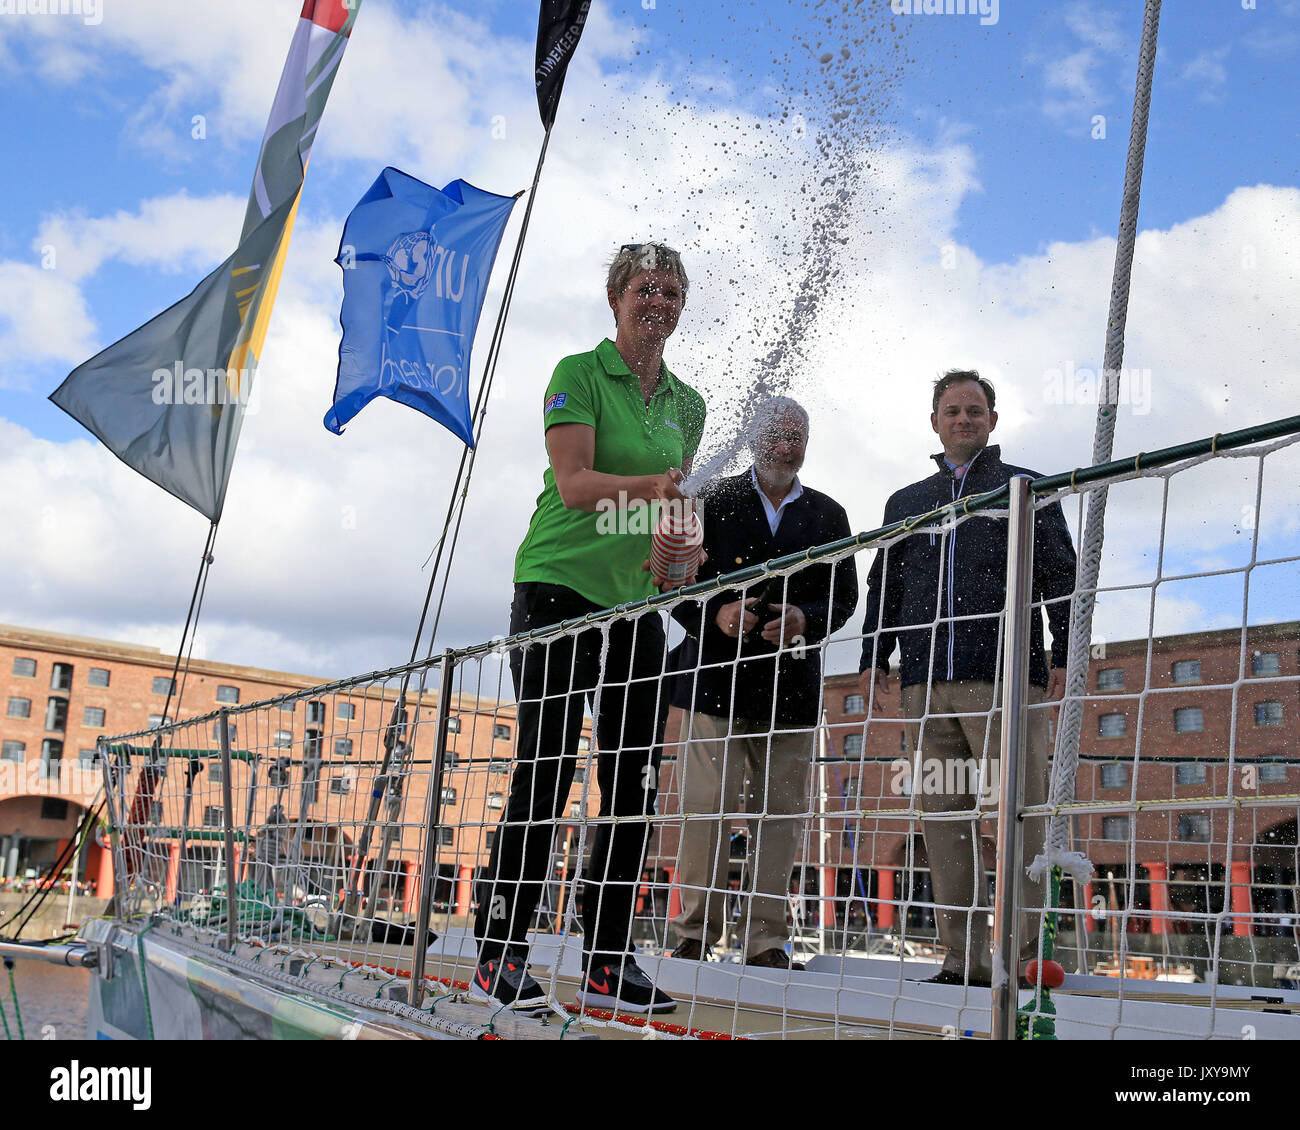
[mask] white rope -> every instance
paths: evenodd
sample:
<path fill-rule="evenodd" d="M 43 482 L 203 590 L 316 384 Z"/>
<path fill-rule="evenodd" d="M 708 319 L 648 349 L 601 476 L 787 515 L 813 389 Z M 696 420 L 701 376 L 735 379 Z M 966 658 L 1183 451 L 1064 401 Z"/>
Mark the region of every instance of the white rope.
<path fill-rule="evenodd" d="M 1103 363 L 1105 395 L 1100 398 L 1093 450 L 1094 466 L 1111 460 L 1119 397 L 1119 388 L 1150 103 L 1161 0 L 1146 0 L 1141 40 L 1131 134 L 1126 168 Z M 1065 696 L 1057 736 L 1054 767 L 1049 792 L 1049 803 L 1058 807 L 1074 799 L 1083 709 L 1089 663 L 1092 625 L 1103 542 L 1107 487 L 1102 487 L 1090 493 L 1072 606 Z M 1090 876 L 1093 867 L 1083 854 L 1069 850 L 1069 816 L 1059 812 L 1050 821 L 1044 854 L 1032 861 L 1030 875 L 1040 877 L 1056 864 L 1082 883 Z"/>

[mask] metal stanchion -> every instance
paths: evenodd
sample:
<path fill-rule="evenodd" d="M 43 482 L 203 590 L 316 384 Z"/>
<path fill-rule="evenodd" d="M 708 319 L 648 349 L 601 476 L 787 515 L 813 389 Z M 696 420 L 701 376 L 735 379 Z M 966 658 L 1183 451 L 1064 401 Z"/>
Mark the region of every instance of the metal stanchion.
<path fill-rule="evenodd" d="M 219 716 L 219 735 L 222 770 L 222 785 L 227 906 L 226 949 L 233 953 L 236 943 L 238 899 L 234 850 L 232 773 L 228 717 L 228 708 L 222 707 Z"/>
<path fill-rule="evenodd" d="M 1026 746 L 1030 626 L 1031 622 L 1034 513 L 1028 475 L 1010 479 L 1006 604 L 1002 682 L 999 804 L 996 873 L 991 1037 L 996 1040 L 1015 1040 L 1020 943 L 1020 877 L 1024 869 L 1022 828 L 1019 814 L 1024 794 L 1023 780 Z"/>
<path fill-rule="evenodd" d="M 452 695 L 452 680 L 455 666 L 450 649 L 444 652 L 441 660 L 435 731 L 434 750 L 426 797 L 425 836 L 424 851 L 421 861 L 409 1000 L 413 1007 L 420 1008 L 423 998 L 423 984 L 428 944 L 427 936 L 438 851 L 437 832 L 440 822 L 443 773 Z"/>

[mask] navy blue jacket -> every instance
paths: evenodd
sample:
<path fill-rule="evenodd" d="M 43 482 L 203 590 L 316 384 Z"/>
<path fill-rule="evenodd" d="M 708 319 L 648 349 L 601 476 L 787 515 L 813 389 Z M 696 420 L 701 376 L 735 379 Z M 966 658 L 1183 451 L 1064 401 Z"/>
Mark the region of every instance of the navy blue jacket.
<path fill-rule="evenodd" d="M 715 623 L 719 608 L 741 598 L 741 590 L 726 590 L 703 601 L 685 601 L 673 608 L 672 615 L 689 633 L 671 656 L 671 669 L 681 673 L 674 679 L 671 702 L 680 708 L 714 715 L 799 726 L 815 724 L 819 719 L 821 688 L 820 642 L 848 622 L 857 604 L 859 593 L 854 557 L 845 557 L 832 568 L 829 563 L 806 566 L 788 575 L 788 585 L 774 595 L 773 602 L 798 606 L 806 617 L 805 649 L 798 653 L 788 648 L 781 654 L 756 631 L 739 640 L 722 632 Z M 784 507 L 775 536 L 771 533 L 763 505 L 747 469 L 743 474 L 722 479 L 702 493 L 705 561 L 697 577 L 702 580 L 851 536 L 845 509 L 828 496 L 805 486 L 800 497 Z M 758 582 L 747 587 L 745 597 L 759 597 L 763 584 Z M 774 617 L 770 612 L 760 616 L 759 627 Z"/>
<path fill-rule="evenodd" d="M 998 669 L 999 618 L 1006 601 L 1008 518 L 967 517 L 946 533 L 930 525 L 877 553 L 869 574 L 860 671 L 876 667 L 888 672 L 896 642 L 901 650 L 901 684 L 905 686 L 928 681 L 993 680 Z M 940 468 L 937 474 L 894 493 L 885 506 L 884 525 L 931 511 L 958 498 L 1001 488 L 1015 475 L 1038 477 L 1036 472 L 1003 463 L 998 445 L 985 447 L 972 461 L 963 479 L 957 479 L 939 454 L 933 457 Z M 1038 602 L 1073 594 L 1076 555 L 1059 502 L 1035 511 L 1033 601 Z M 1045 606 L 1052 635 L 1051 666 L 1065 667 L 1071 602 L 1066 598 Z M 1044 688 L 1049 684 L 1041 610 L 1035 609 L 1030 628 L 1030 683 Z M 939 593 L 941 564 L 944 583 Z"/>

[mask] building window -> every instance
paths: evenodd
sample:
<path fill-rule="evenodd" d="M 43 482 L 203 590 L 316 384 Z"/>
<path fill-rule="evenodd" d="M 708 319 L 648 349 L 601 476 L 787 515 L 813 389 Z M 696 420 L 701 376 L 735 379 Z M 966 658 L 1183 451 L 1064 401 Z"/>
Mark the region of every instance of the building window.
<path fill-rule="evenodd" d="M 85 707 L 83 710 L 83 725 L 97 727 L 103 727 L 105 724 L 106 713 L 105 708 L 99 707 Z"/>
<path fill-rule="evenodd" d="M 351 793 L 351 777 L 347 775 L 339 775 L 331 778 L 330 787 L 330 793 L 338 795 L 346 795 Z"/>
<path fill-rule="evenodd" d="M 223 772 L 223 765 L 219 760 L 208 763 L 207 769 L 209 782 L 214 785 L 219 785 L 223 784 L 224 777 Z"/>
<path fill-rule="evenodd" d="M 167 695 L 173 692 L 174 684 L 173 680 L 169 677 L 153 677 L 152 682 L 152 693 L 156 695 Z"/>
<path fill-rule="evenodd" d="M 7 716 L 14 718 L 29 718 L 31 710 L 31 700 L 27 698 L 10 697 L 8 700 Z"/>
<path fill-rule="evenodd" d="M 437 836 L 437 842 L 439 846 L 451 846 L 454 844 L 455 832 L 454 828 L 440 825 L 436 830 Z"/>
<path fill-rule="evenodd" d="M 484 831 L 483 844 L 483 849 L 488 852 L 491 852 L 494 846 L 497 832 L 497 828 L 492 828 Z"/>
<path fill-rule="evenodd" d="M 447 731 L 454 734 L 461 732 L 461 721 L 459 716 L 450 716 L 447 721 Z"/>
<path fill-rule="evenodd" d="M 13 666 L 13 675 L 20 677 L 35 677 L 36 673 L 36 661 L 31 658 L 19 657 L 14 659 Z"/>
<path fill-rule="evenodd" d="M 164 715 L 153 714 L 148 716 L 148 729 L 152 730 L 160 728 L 171 723 L 171 719 Z"/>
<path fill-rule="evenodd" d="M 320 760 L 322 753 L 323 746 L 322 737 L 322 731 L 314 729 L 308 729 L 305 734 L 304 745 L 304 755 L 305 759 Z"/>
<path fill-rule="evenodd" d="M 73 666 L 65 663 L 54 663 L 52 671 L 51 690 L 68 690 L 72 689 L 73 673 Z"/>
<path fill-rule="evenodd" d="M 591 746 L 590 738 L 586 736 L 581 736 L 578 741 L 578 749 L 581 751 L 585 751 L 590 750 Z"/>
<path fill-rule="evenodd" d="M 1123 841 L 1129 838 L 1129 817 L 1124 815 L 1102 817 L 1102 840 Z"/>
<path fill-rule="evenodd" d="M 348 702 L 339 702 L 337 705 L 337 718 L 344 720 L 351 720 L 355 718 L 355 704 Z"/>
<path fill-rule="evenodd" d="M 96 770 L 98 763 L 98 754 L 96 749 L 81 749 L 78 751 L 80 765 L 83 770 Z"/>
<path fill-rule="evenodd" d="M 277 704 L 278 711 L 284 713 L 293 713 L 296 708 L 296 701 L 284 701 Z"/>
<path fill-rule="evenodd" d="M 315 700 L 307 702 L 307 722 L 319 724 L 325 722 L 325 705 L 323 701 Z"/>
<path fill-rule="evenodd" d="M 216 692 L 216 701 L 229 704 L 238 704 L 240 699 L 240 690 L 238 687 L 229 685 L 218 685 Z"/>
<path fill-rule="evenodd" d="M 223 806 L 204 806 L 203 825 L 209 827 L 214 827 L 219 828 L 224 826 L 223 813 Z"/>
<path fill-rule="evenodd" d="M 586 764 L 580 764 L 575 767 L 573 782 L 576 783 L 581 783 L 585 782 L 586 776 Z"/>
<path fill-rule="evenodd" d="M 1287 778 L 1287 766 L 1283 764 L 1266 763 L 1258 765 L 1258 783 L 1284 783 Z"/>
<path fill-rule="evenodd" d="M 509 740 L 511 736 L 511 731 L 509 725 L 499 724 L 493 724 L 493 740 Z"/>
<path fill-rule="evenodd" d="M 1178 708 L 1174 712 L 1174 728 L 1176 732 L 1181 733 L 1202 732 L 1204 728 L 1203 721 L 1203 710 L 1199 707 Z"/>
<path fill-rule="evenodd" d="M 25 743 L 14 740 L 4 740 L 0 745 L 0 760 L 23 762 L 26 756 Z"/>
<path fill-rule="evenodd" d="M 333 745 L 334 756 L 346 758 L 351 756 L 353 751 L 353 740 L 349 738 L 335 738 Z"/>
<path fill-rule="evenodd" d="M 47 712 L 45 722 L 45 730 L 60 732 L 66 731 L 68 707 L 68 700 L 60 697 L 50 697 L 47 703 Z"/>
<path fill-rule="evenodd" d="M 1098 691 L 1105 691 L 1122 690 L 1124 686 L 1124 673 L 1122 668 L 1116 667 L 1098 669 L 1096 680 L 1096 687 Z"/>
<path fill-rule="evenodd" d="M 510 769 L 510 761 L 502 759 L 491 759 L 488 763 L 488 772 L 494 774 L 507 774 Z"/>
<path fill-rule="evenodd" d="M 1120 763 L 1110 763 L 1100 766 L 1101 789 L 1110 789 L 1125 788 L 1128 784 L 1128 765 Z"/>
<path fill-rule="evenodd" d="M 583 803 L 580 801 L 573 801 L 570 805 L 569 814 L 571 820 L 582 820 L 585 814 Z"/>
<path fill-rule="evenodd" d="M 488 793 L 486 804 L 488 809 L 500 810 L 504 808 L 504 795 L 500 793 Z"/>
<path fill-rule="evenodd" d="M 232 745 L 237 741 L 238 729 L 237 723 L 233 720 L 227 719 L 227 728 L 229 736 L 229 741 Z M 221 733 L 221 719 L 215 719 L 212 725 L 212 739 L 219 741 Z"/>
<path fill-rule="evenodd" d="M 67 819 L 68 811 L 68 801 L 50 797 L 42 797 L 40 816 L 42 820 L 62 821 Z"/>
<path fill-rule="evenodd" d="M 1099 736 L 1104 737 L 1120 737 L 1126 733 L 1126 716 L 1122 713 L 1108 713 L 1099 716 Z"/>
<path fill-rule="evenodd" d="M 457 802 L 457 790 L 453 787 L 442 787 L 440 794 L 441 803 L 445 805 L 455 805 Z"/>
<path fill-rule="evenodd" d="M 41 776 L 47 779 L 54 779 L 58 777 L 63 753 L 63 742 L 53 739 L 47 739 L 42 742 L 41 759 Z"/>
<path fill-rule="evenodd" d="M 1257 652 L 1252 656 L 1251 669 L 1252 676 L 1274 676 L 1280 674 L 1280 666 L 1278 652 L 1264 653 Z"/>
<path fill-rule="evenodd" d="M 1202 842 L 1208 841 L 1210 837 L 1210 824 L 1208 814 L 1180 814 L 1178 818 L 1178 837 L 1179 841 Z"/>
<path fill-rule="evenodd" d="M 87 685 L 94 687 L 108 687 L 110 684 L 110 669 L 91 667 L 88 672 L 88 676 Z"/>
<path fill-rule="evenodd" d="M 1255 703 L 1254 709 L 1256 726 L 1281 726 L 1283 722 L 1282 704 L 1278 701 Z"/>
<path fill-rule="evenodd" d="M 458 759 L 456 753 L 451 750 L 445 750 L 443 754 L 443 767 L 444 771 L 449 771 L 455 769 L 458 763 Z"/>
<path fill-rule="evenodd" d="M 1172 681 L 1177 684 L 1196 683 L 1201 682 L 1201 660 L 1182 660 L 1173 662 L 1172 669 Z"/>
<path fill-rule="evenodd" d="M 865 712 L 865 702 L 864 697 L 860 694 L 851 694 L 846 696 L 844 703 L 844 710 L 845 714 L 861 714 Z"/>
<path fill-rule="evenodd" d="M 860 734 L 852 734 L 846 736 L 844 740 L 844 752 L 845 756 L 859 756 L 863 753 L 864 737 Z"/>
<path fill-rule="evenodd" d="M 284 729 L 274 731 L 272 745 L 276 748 L 288 748 L 292 746 L 293 742 L 293 731 Z"/>
<path fill-rule="evenodd" d="M 1176 766 L 1176 783 L 1180 785 L 1202 785 L 1206 783 L 1207 773 L 1205 765 L 1192 763 L 1194 764 L 1181 764 Z"/>

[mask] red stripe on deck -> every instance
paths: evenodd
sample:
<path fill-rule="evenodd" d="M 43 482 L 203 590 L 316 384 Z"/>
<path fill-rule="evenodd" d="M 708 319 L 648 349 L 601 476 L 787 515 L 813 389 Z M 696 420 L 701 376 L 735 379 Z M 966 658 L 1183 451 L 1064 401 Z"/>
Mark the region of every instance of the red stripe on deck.
<path fill-rule="evenodd" d="M 338 32 L 347 21 L 356 5 L 348 6 L 347 0 L 305 0 L 301 14 L 301 18 L 310 20 L 315 24 L 333 32 Z"/>

